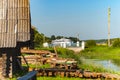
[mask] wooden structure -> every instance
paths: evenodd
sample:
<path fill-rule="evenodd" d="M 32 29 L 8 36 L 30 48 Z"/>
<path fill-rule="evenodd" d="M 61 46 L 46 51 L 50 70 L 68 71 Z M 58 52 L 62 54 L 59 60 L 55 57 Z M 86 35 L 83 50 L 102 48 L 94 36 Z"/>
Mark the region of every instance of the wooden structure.
<path fill-rule="evenodd" d="M 2 63 L 2 65 L 0 65 L 0 75 L 3 77 L 12 77 L 12 72 L 14 72 L 16 70 L 20 69 L 21 62 L 20 58 L 17 57 L 21 55 L 20 52 L 20 48 L 24 46 L 29 46 L 31 41 L 31 24 L 30 13 L 30 9 L 29 0 L 0 0 L 0 55 L 1 59 L 0 59 Z"/>
<path fill-rule="evenodd" d="M 87 71 L 83 70 L 75 69 L 64 69 L 52 68 L 48 68 L 46 69 L 39 69 L 38 72 L 37 76 L 50 76 L 48 77 L 58 76 L 58 75 L 62 77 L 75 77 L 87 79 L 93 80 L 91 79 L 98 80 L 120 80 L 120 76 L 116 74 L 104 73 L 100 73 Z"/>
<path fill-rule="evenodd" d="M 26 49 L 27 50 L 21 49 L 22 54 L 23 53 L 32 54 L 36 54 L 40 55 L 45 54 L 50 54 L 51 52 L 50 51 L 40 50 L 28 49 L 30 50 Z"/>

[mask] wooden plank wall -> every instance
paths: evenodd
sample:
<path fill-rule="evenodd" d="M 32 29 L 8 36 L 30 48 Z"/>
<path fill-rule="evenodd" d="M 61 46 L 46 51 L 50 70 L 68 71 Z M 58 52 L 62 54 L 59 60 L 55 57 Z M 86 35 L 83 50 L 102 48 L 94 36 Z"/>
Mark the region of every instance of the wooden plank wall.
<path fill-rule="evenodd" d="M 30 32 L 31 26 L 30 15 L 30 11 L 29 0 L 0 0 L 0 48 L 9 47 L 16 47 L 17 42 L 24 42 L 30 40 Z"/>

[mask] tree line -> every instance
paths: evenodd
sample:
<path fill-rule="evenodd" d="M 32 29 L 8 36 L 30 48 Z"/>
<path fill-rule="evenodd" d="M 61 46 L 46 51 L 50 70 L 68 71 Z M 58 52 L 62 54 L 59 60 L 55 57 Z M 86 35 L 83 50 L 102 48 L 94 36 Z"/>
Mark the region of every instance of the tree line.
<path fill-rule="evenodd" d="M 39 32 L 38 29 L 33 26 L 32 27 L 34 35 L 34 40 L 33 38 L 34 46 L 35 46 L 39 47 L 37 46 L 42 47 L 43 43 L 46 42 L 51 43 L 53 39 L 54 40 L 64 38 L 69 39 L 75 43 L 75 42 L 80 41 L 79 39 L 75 37 L 71 37 L 59 36 L 52 35 L 49 37 L 45 36 L 44 34 Z"/>
<path fill-rule="evenodd" d="M 39 32 L 38 29 L 32 26 L 33 32 L 34 32 L 34 36 L 33 43 L 34 41 L 34 46 L 37 46 L 42 47 L 43 43 L 46 42 L 51 43 L 52 40 L 64 38 L 72 40 L 74 43 L 78 41 L 81 41 L 76 37 L 71 37 L 59 36 L 51 35 L 51 37 L 48 37 L 44 35 L 44 34 Z M 86 47 L 95 46 L 96 46 L 96 43 L 105 42 L 107 45 L 107 39 L 103 39 L 99 40 L 85 40 L 86 43 Z M 115 39 L 111 39 L 111 46 L 114 47 L 120 47 L 120 38 L 113 38 Z"/>

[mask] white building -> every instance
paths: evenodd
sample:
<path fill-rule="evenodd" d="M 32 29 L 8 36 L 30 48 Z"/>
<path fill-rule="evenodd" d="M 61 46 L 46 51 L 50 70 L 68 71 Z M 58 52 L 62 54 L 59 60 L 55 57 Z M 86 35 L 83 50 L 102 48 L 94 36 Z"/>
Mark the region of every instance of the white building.
<path fill-rule="evenodd" d="M 82 44 L 81 47 L 83 51 L 85 48 L 85 43 L 86 42 L 82 41 Z"/>
<path fill-rule="evenodd" d="M 65 48 L 69 46 L 71 46 L 72 42 L 70 39 L 60 38 L 62 39 L 57 39 L 52 41 L 52 45 L 55 46 L 59 46 Z"/>
<path fill-rule="evenodd" d="M 76 43 L 77 48 L 78 47 L 80 46 L 80 42 L 78 40 Z"/>
<path fill-rule="evenodd" d="M 49 47 L 49 45 L 46 41 L 44 44 L 43 42 L 43 47 Z"/>

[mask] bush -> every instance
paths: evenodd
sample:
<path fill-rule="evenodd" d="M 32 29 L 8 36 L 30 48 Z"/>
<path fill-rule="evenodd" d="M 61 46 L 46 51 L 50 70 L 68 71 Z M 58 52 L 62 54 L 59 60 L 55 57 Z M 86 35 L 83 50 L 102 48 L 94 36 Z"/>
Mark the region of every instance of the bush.
<path fill-rule="evenodd" d="M 120 39 L 118 38 L 116 39 L 114 39 L 112 46 L 115 47 L 120 47 Z"/>
<path fill-rule="evenodd" d="M 81 63 L 79 55 L 75 54 L 74 51 L 66 49 L 67 48 L 58 48 L 56 49 L 59 57 L 66 58 L 71 58 L 76 60 L 77 61 L 79 62 L 77 63 Z"/>
<path fill-rule="evenodd" d="M 87 40 L 85 46 L 87 47 L 91 47 L 96 46 L 96 44 L 95 40 Z"/>

